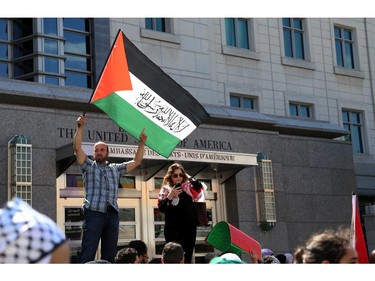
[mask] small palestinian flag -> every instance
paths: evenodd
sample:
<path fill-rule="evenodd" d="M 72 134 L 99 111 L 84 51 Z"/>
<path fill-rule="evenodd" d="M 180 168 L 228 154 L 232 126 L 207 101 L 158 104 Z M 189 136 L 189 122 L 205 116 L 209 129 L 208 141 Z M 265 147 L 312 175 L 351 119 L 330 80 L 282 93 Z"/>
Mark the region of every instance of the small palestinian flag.
<path fill-rule="evenodd" d="M 146 145 L 167 159 L 179 142 L 185 138 L 193 131 L 207 118 L 208 114 L 200 103 L 187 91 L 178 84 L 159 67 L 149 59 L 119 30 L 104 68 L 90 101 L 110 116 L 116 124 L 138 139 L 143 127 L 148 136 Z"/>
<path fill-rule="evenodd" d="M 360 217 L 359 208 L 357 204 L 357 197 L 355 193 L 353 191 L 352 196 L 352 210 L 351 233 L 351 242 L 353 247 L 356 251 L 358 256 L 358 263 L 363 264 L 368 264 L 369 262 L 367 248 Z"/>

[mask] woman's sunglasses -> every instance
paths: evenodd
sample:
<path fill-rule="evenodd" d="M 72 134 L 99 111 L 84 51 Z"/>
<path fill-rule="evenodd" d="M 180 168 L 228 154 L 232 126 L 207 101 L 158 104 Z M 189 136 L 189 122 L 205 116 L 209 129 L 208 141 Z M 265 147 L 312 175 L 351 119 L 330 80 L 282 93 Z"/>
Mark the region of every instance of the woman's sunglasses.
<path fill-rule="evenodd" d="M 173 174 L 172 177 L 175 178 L 179 177 L 183 178 L 184 176 L 185 175 L 181 173 L 179 174 Z"/>

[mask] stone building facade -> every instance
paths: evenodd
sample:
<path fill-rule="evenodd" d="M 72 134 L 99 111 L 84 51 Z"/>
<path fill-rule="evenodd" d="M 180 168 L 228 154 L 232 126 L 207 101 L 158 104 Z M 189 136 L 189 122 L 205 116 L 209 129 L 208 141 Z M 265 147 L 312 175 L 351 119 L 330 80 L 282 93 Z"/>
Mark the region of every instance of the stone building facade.
<path fill-rule="evenodd" d="M 176 148 L 175 158 L 167 159 L 150 154 L 146 155 L 141 167 L 131 175 L 132 187 L 121 190 L 120 199 L 124 214 L 123 231 L 119 247 L 134 239 L 142 239 L 148 243 L 151 256 L 158 257 L 164 238 L 158 234 L 163 227 L 156 209 L 157 184 L 171 162 L 179 161 L 195 176 L 211 184 L 209 195 L 210 227 L 200 229 L 196 252 L 196 263 L 210 248 L 203 243 L 205 235 L 215 223 L 224 220 L 256 239 L 265 247 L 273 249 L 275 253 L 292 252 L 313 232 L 329 227 L 350 226 L 351 216 L 351 192 L 358 192 L 366 232 L 373 233 L 372 208 L 366 207 L 375 204 L 375 168 L 374 158 L 375 140 L 373 72 L 374 66 L 374 19 L 348 18 L 342 19 L 320 18 L 297 19 L 303 26 L 304 58 L 289 57 L 287 52 L 285 20 L 278 18 L 246 18 L 249 38 L 249 48 L 241 48 L 228 45 L 227 21 L 222 18 L 179 18 L 166 20 L 167 29 L 163 31 L 152 30 L 144 18 L 89 19 L 93 82 L 98 79 L 112 43 L 119 29 L 145 54 L 188 91 L 204 106 L 210 117 Z M 4 77 L 0 79 L 1 164 L 0 181 L 0 202 L 5 202 L 13 193 L 9 141 L 17 135 L 26 136 L 32 146 L 32 179 L 31 200 L 33 207 L 55 219 L 71 239 L 73 255 L 79 250 L 79 235 L 80 219 L 72 219 L 82 203 L 82 187 L 68 185 L 70 178 L 79 185 L 79 174 L 71 146 L 76 118 L 85 111 L 89 121 L 83 138 L 89 152 L 96 141 L 103 140 L 111 144 L 113 153 L 112 162 L 132 157 L 120 152 L 130 150 L 137 143 L 131 136 L 116 126 L 108 117 L 93 106 L 87 106 L 93 89 L 68 85 L 52 85 Z M 337 62 L 335 33 L 336 29 L 350 32 L 355 68 L 340 67 Z M 260 172 L 263 164 L 270 168 L 271 189 L 263 190 L 260 186 Z M 361 151 L 355 151 L 346 137 L 356 127 L 360 133 Z M 254 104 L 251 109 L 233 107 L 231 98 L 242 100 L 248 99 Z M 343 117 L 346 112 L 361 117 L 360 124 L 346 123 Z M 294 116 L 292 109 L 302 107 L 310 111 L 309 116 Z M 375 245 L 368 234 L 368 247 L 371 251 Z M 17 61 L 9 59 L 10 71 Z M 9 41 L 10 49 L 18 41 Z M 39 27 L 39 21 L 34 21 L 35 28 Z M 344 125 L 352 126 L 350 132 Z M 269 209 L 263 210 L 264 203 Z"/>

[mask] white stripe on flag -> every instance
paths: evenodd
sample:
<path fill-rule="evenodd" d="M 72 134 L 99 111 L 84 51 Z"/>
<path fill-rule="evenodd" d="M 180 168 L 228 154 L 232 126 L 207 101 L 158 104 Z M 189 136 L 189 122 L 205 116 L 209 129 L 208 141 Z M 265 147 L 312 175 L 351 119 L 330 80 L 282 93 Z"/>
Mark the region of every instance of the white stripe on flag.
<path fill-rule="evenodd" d="M 196 127 L 193 122 L 161 97 L 140 80 L 136 76 L 129 72 L 133 88 L 133 90 L 127 91 L 116 91 L 117 94 L 140 112 L 146 117 L 161 128 L 181 140 L 187 137 L 190 133 L 196 129 Z"/>

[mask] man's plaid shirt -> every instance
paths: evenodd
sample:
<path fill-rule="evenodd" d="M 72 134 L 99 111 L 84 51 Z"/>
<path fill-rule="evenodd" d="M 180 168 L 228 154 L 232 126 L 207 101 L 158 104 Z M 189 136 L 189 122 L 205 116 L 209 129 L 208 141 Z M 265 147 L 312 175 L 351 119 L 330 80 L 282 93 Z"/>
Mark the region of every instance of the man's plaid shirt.
<path fill-rule="evenodd" d="M 79 166 L 83 176 L 85 195 L 83 207 L 95 211 L 106 213 L 108 204 L 112 205 L 118 212 L 118 207 L 117 203 L 119 182 L 120 178 L 126 173 L 126 164 L 125 162 L 118 164 L 114 163 L 102 165 L 86 157 L 85 163 Z"/>

